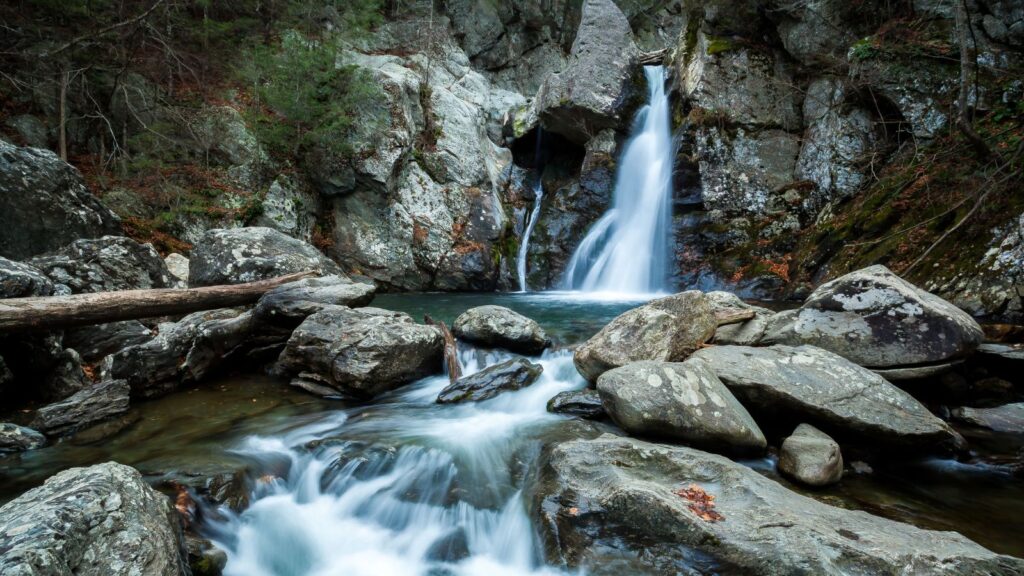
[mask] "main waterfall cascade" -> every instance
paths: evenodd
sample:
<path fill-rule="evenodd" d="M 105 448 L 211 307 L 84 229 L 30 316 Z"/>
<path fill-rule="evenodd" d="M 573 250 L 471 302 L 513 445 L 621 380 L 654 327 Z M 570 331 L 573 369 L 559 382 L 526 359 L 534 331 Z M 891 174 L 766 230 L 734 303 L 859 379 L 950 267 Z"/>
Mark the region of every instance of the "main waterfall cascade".
<path fill-rule="evenodd" d="M 237 451 L 253 460 L 262 475 L 251 505 L 239 515 L 225 509 L 215 513 L 224 520 L 210 524 L 207 535 L 228 553 L 227 576 L 413 576 L 417 575 L 486 576 L 540 576 L 560 573 L 544 565 L 511 463 L 534 431 L 560 419 L 546 411 L 546 401 L 559 392 L 586 387 L 572 364 L 572 352 L 562 350 L 534 359 L 544 367 L 540 380 L 523 390 L 503 394 L 485 402 L 444 406 L 434 403 L 438 394 L 448 383 L 447 376 L 429 378 L 378 401 L 371 407 L 329 412 L 282 435 L 249 438 Z M 509 353 L 462 349 L 461 358 L 467 374 L 512 357 Z"/>
<path fill-rule="evenodd" d="M 627 144 L 620 160 L 611 209 L 593 225 L 572 256 L 565 273 L 565 289 L 593 292 L 644 294 L 655 293 L 665 288 L 668 273 L 672 196 L 672 175 L 675 152 L 671 132 L 669 104 L 665 89 L 665 69 L 660 66 L 647 66 L 645 70 L 649 96 L 648 103 L 638 112 L 631 139 Z"/>

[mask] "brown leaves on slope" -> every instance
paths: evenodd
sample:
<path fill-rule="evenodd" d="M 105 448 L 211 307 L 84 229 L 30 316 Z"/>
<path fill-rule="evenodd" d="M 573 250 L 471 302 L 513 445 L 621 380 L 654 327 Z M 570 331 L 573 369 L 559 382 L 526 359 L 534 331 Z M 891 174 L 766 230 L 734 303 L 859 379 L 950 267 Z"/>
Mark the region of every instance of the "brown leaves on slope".
<path fill-rule="evenodd" d="M 706 492 L 703 488 L 695 484 L 690 484 L 689 486 L 681 488 L 673 493 L 688 501 L 688 509 L 706 522 L 716 522 L 726 519 L 723 515 L 716 511 L 714 502 L 715 496 Z"/>

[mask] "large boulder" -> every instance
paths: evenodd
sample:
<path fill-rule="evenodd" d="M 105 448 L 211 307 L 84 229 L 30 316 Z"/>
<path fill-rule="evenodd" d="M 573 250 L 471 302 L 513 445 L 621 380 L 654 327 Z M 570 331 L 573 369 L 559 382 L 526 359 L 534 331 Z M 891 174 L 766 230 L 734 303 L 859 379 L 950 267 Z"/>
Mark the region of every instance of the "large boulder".
<path fill-rule="evenodd" d="M 112 462 L 84 468 L 72 468 L 49 478 L 44 485 L 29 491 L 0 508 L 0 573 L 23 576 L 178 576 L 188 573 L 181 556 L 183 544 L 178 516 L 168 499 L 148 486 L 135 469 Z"/>
<path fill-rule="evenodd" d="M 293 332 L 278 360 L 276 371 L 282 375 L 296 377 L 293 384 L 327 396 L 343 395 L 368 398 L 441 371 L 443 355 L 443 338 L 439 330 L 433 327 L 416 324 L 407 314 L 374 308 L 351 309 L 343 306 L 330 306 L 308 317 Z"/>
<path fill-rule="evenodd" d="M 823 486 L 836 483 L 841 479 L 843 471 L 843 461 L 839 445 L 828 435 L 807 424 L 800 424 L 789 437 L 784 440 L 780 449 L 778 468 L 781 473 L 798 482 L 811 486 Z"/>
<path fill-rule="evenodd" d="M 1020 574 L 1024 569 L 1024 560 L 994 553 L 956 533 L 931 531 L 864 513 L 834 507 L 793 492 L 748 467 L 716 455 L 689 448 L 648 443 L 629 438 L 605 435 L 592 440 L 569 440 L 548 448 L 532 504 L 549 561 L 596 576 L 715 573 L 796 575 L 801 574 L 832 575 L 866 574 L 894 576 L 912 574 Z"/>
<path fill-rule="evenodd" d="M 461 378 L 443 389 L 437 397 L 437 402 L 442 404 L 483 401 L 494 397 L 504 392 L 518 390 L 530 385 L 538 379 L 543 371 L 543 367 L 538 364 L 534 364 L 523 358 L 515 358 L 486 368 L 475 373 Z"/>
<path fill-rule="evenodd" d="M 711 450 L 740 454 L 758 454 L 763 452 L 767 445 L 764 435 L 746 410 L 703 362 L 692 360 L 680 363 L 652 362 L 637 362 L 605 372 L 598 378 L 597 385 L 605 410 L 619 427 L 633 435 L 668 439 Z"/>
<path fill-rule="evenodd" d="M 44 406 L 38 410 L 31 424 L 32 427 L 48 435 L 65 435 L 85 426 L 128 411 L 130 388 L 125 380 L 110 380 L 81 390 L 61 401 Z"/>
<path fill-rule="evenodd" d="M 80 238 L 93 238 L 122 232 L 119 218 L 87 190 L 79 172 L 50 151 L 33 148 L 20 148 L 0 139 L 0 256 L 20 260 L 60 248 Z"/>
<path fill-rule="evenodd" d="M 10 423 L 0 423 L 0 454 L 30 450 L 39 448 L 46 445 L 46 439 L 44 435 L 33 429 Z"/>
<path fill-rule="evenodd" d="M 270 228 L 260 227 L 208 230 L 193 249 L 189 263 L 189 286 L 201 286 L 246 283 L 304 271 L 314 270 L 326 274 L 337 274 L 341 272 L 337 265 L 311 245 Z"/>
<path fill-rule="evenodd" d="M 298 326 L 307 317 L 329 305 L 341 305 L 355 308 L 368 305 L 373 299 L 376 291 L 374 285 L 354 282 L 343 276 L 334 275 L 316 278 L 308 278 L 282 285 L 268 292 L 261 297 L 254 310 L 256 318 L 263 322 L 290 327 Z"/>
<path fill-rule="evenodd" d="M 625 127 L 632 107 L 639 102 L 643 94 L 637 63 L 640 53 L 634 42 L 629 21 L 612 0 L 584 0 L 582 16 L 567 67 L 559 73 L 549 74 L 537 92 L 535 104 L 538 115 L 545 129 L 558 133 L 582 145 L 603 129 Z"/>
<path fill-rule="evenodd" d="M 468 310 L 456 318 L 452 328 L 455 336 L 470 343 L 487 346 L 504 348 L 516 352 L 531 354 L 540 353 L 552 343 L 537 322 L 505 307 L 494 305 L 485 305 Z"/>
<path fill-rule="evenodd" d="M 616 318 L 576 350 L 573 362 L 582 376 L 593 383 L 605 371 L 634 362 L 644 360 L 672 362 L 684 360 L 704 343 L 713 336 L 717 324 L 712 306 L 704 294 L 698 291 L 688 291 L 656 300 L 626 312 Z"/>
<path fill-rule="evenodd" d="M 968 355 L 982 342 L 985 334 L 973 318 L 952 304 L 903 280 L 880 264 L 850 273 L 820 286 L 808 298 L 799 310 L 782 313 L 773 319 L 764 339 L 768 343 L 793 344 L 809 344 L 832 351 L 862 366 L 880 368 L 943 362 Z"/>
<path fill-rule="evenodd" d="M 31 259 L 29 263 L 46 274 L 62 292 L 83 293 L 136 289 L 165 288 L 174 286 L 174 280 L 162 259 L 151 244 L 141 244 L 129 238 L 118 236 L 105 236 L 101 238 L 77 240 L 55 252 Z"/>
<path fill-rule="evenodd" d="M 879 448 L 935 450 L 941 445 L 962 442 L 961 438 L 946 424 L 911 396 L 876 374 L 828 351 L 811 346 L 794 347 L 778 345 L 764 348 L 733 346 L 716 346 L 699 351 L 692 356 L 704 360 L 740 401 L 758 417 L 782 419 L 785 415 L 793 415 L 827 431 L 834 436 L 864 443 L 878 443 Z"/>

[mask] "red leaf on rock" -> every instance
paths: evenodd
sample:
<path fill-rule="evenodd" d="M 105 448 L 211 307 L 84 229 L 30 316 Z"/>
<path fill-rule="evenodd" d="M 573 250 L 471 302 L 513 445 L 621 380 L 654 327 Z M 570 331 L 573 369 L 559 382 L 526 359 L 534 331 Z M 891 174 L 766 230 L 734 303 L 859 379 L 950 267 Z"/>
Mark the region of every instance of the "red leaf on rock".
<path fill-rule="evenodd" d="M 704 521 L 711 522 L 717 522 L 725 519 L 725 517 L 714 509 L 714 505 L 715 496 L 706 492 L 703 488 L 695 484 L 690 484 L 689 486 L 681 488 L 673 493 L 689 501 L 688 509 Z"/>

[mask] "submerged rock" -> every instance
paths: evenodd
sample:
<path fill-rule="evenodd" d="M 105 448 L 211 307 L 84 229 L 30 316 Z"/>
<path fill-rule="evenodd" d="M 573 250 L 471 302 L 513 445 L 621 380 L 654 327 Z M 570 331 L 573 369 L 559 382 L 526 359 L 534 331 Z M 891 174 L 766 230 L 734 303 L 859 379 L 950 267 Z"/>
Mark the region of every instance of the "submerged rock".
<path fill-rule="evenodd" d="M 573 362 L 582 376 L 593 383 L 605 371 L 637 361 L 682 361 L 710 338 L 715 333 L 716 323 L 713 309 L 705 295 L 698 291 L 689 291 L 656 300 L 626 312 L 616 318 L 576 350 Z"/>
<path fill-rule="evenodd" d="M 691 360 L 680 363 L 652 362 L 637 362 L 605 372 L 598 378 L 597 385 L 605 410 L 616 424 L 630 434 L 668 439 L 715 451 L 743 454 L 758 454 L 764 451 L 767 445 L 765 438 L 751 416 L 707 366 L 704 362 Z"/>
<path fill-rule="evenodd" d="M 934 451 L 945 445 L 962 443 L 962 438 L 914 398 L 876 374 L 828 351 L 811 346 L 794 347 L 778 345 L 762 348 L 731 346 L 716 346 L 699 351 L 692 357 L 703 359 L 744 405 L 760 416 L 781 418 L 786 414 L 793 414 L 802 421 L 810 422 L 834 435 L 864 443 L 878 442 L 880 448 Z"/>
<path fill-rule="evenodd" d="M 10 423 L 0 423 L 0 454 L 14 452 L 19 452 L 36 449 L 46 445 L 46 439 L 44 435 L 33 429 Z"/>
<path fill-rule="evenodd" d="M 836 483 L 841 479 L 843 471 L 843 461 L 839 445 L 831 437 L 808 424 L 800 424 L 791 435 L 784 440 L 780 450 L 778 466 L 779 471 L 786 476 L 801 483 L 811 486 L 823 486 Z"/>
<path fill-rule="evenodd" d="M 985 428 L 998 432 L 1024 434 L 1024 402 L 1001 405 L 993 408 L 979 408 L 963 407 L 952 410 L 951 415 L 955 420 L 974 426 Z"/>
<path fill-rule="evenodd" d="M 257 319 L 263 322 L 290 327 L 298 326 L 307 317 L 330 305 L 340 305 L 354 308 L 367 305 L 374 299 L 375 289 L 374 285 L 354 282 L 343 276 L 332 275 L 318 278 L 307 278 L 280 286 L 264 294 L 257 303 L 254 312 Z"/>
<path fill-rule="evenodd" d="M 132 239 L 120 236 L 105 236 L 101 238 L 77 240 L 56 252 L 33 258 L 30 263 L 43 272 L 63 291 L 69 291 L 76 294 L 135 289 L 166 288 L 174 286 L 174 280 L 163 261 L 151 244 L 141 244 Z"/>
<path fill-rule="evenodd" d="M 515 358 L 504 362 L 487 367 L 471 375 L 465 376 L 443 389 L 437 398 L 437 402 L 443 404 L 486 400 L 494 397 L 504 392 L 518 390 L 530 385 L 538 379 L 543 371 L 543 367 L 538 364 L 534 364 L 522 358 Z"/>
<path fill-rule="evenodd" d="M 549 561 L 599 576 L 625 574 L 725 573 L 846 575 L 851 574 L 904 575 L 909 567 L 921 574 L 1015 574 L 1024 571 L 1024 560 L 994 553 L 956 533 L 931 531 L 860 512 L 837 508 L 797 494 L 745 466 L 719 456 L 684 447 L 667 446 L 605 435 L 593 440 L 572 440 L 549 447 L 532 505 Z"/>
<path fill-rule="evenodd" d="M 272 228 L 258 227 L 215 229 L 206 231 L 193 250 L 189 263 L 189 286 L 201 286 L 246 283 L 304 271 L 319 271 L 324 274 L 341 274 L 339 267 L 310 244 L 288 236 Z"/>
<path fill-rule="evenodd" d="M 883 266 L 876 265 L 840 277 L 817 288 L 799 310 L 781 313 L 773 319 L 765 337 L 767 343 L 810 344 L 836 353 L 862 366 L 881 368 L 944 362 L 970 354 L 982 342 L 984 335 L 981 328 L 973 318 L 952 304 L 901 279 Z"/>
<path fill-rule="evenodd" d="M 50 435 L 65 435 L 85 426 L 128 411 L 130 388 L 125 380 L 109 380 L 81 390 L 61 401 L 39 408 L 30 426 Z"/>
<path fill-rule="evenodd" d="M 505 307 L 493 305 L 474 307 L 456 318 L 452 329 L 455 336 L 468 342 L 480 345 L 504 348 L 516 352 L 531 354 L 540 353 L 551 344 L 546 334 L 537 322 Z"/>
<path fill-rule="evenodd" d="M 550 412 L 575 416 L 587 419 L 601 419 L 608 416 L 604 409 L 599 392 L 594 389 L 586 388 L 584 389 L 561 392 L 550 399 L 547 404 L 547 410 Z"/>
<path fill-rule="evenodd" d="M 296 376 L 316 384 L 319 394 L 331 390 L 336 395 L 341 394 L 364 398 L 372 397 L 442 370 L 443 339 L 438 328 L 416 324 L 407 314 L 374 308 L 351 309 L 343 306 L 330 306 L 308 317 L 293 332 L 278 360 L 276 371 L 284 376 Z"/>
<path fill-rule="evenodd" d="M 20 260 L 61 248 L 76 240 L 121 233 L 121 220 L 88 191 L 79 172 L 50 151 L 36 148 L 19 148 L 0 139 L 0 256 Z"/>
<path fill-rule="evenodd" d="M 182 557 L 183 544 L 178 517 L 169 500 L 148 486 L 135 469 L 112 462 L 84 468 L 72 468 L 49 478 L 44 485 L 29 491 L 0 508 L 0 573 L 28 576 L 178 576 L 187 573 Z"/>

